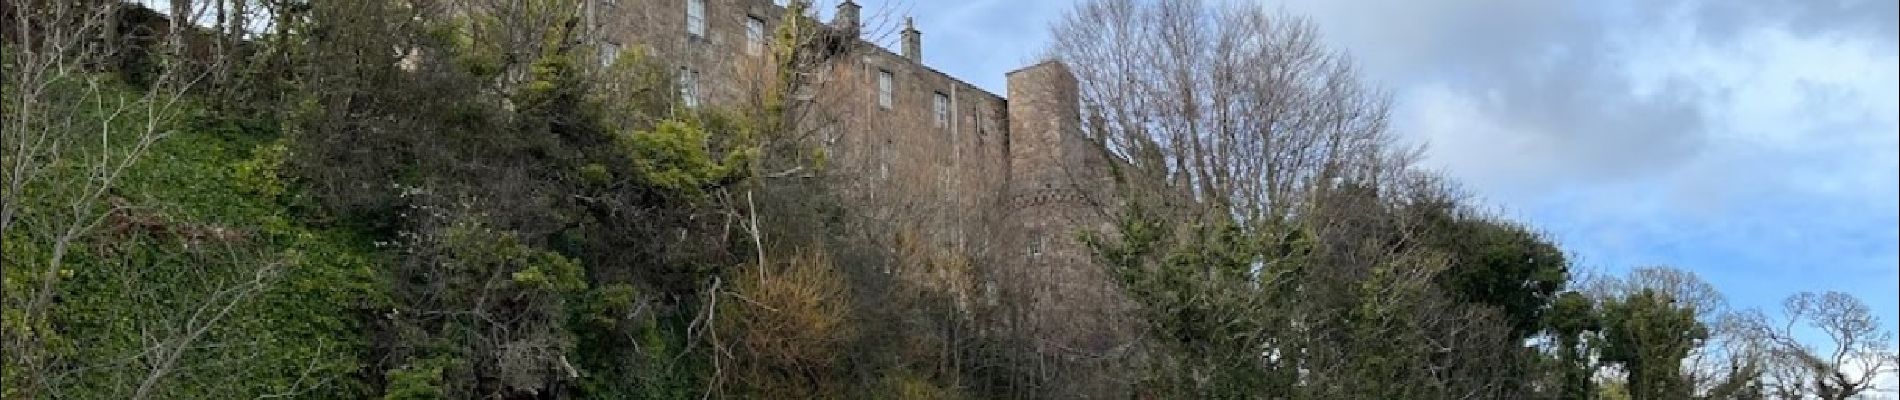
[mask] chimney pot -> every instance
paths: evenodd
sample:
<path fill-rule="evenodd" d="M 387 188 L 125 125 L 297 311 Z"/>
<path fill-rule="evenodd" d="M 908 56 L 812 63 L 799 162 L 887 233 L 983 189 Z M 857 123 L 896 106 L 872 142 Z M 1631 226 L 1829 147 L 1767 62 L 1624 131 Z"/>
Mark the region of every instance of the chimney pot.
<path fill-rule="evenodd" d="M 837 11 L 834 16 L 832 24 L 838 29 L 850 37 L 858 37 L 860 28 L 860 13 L 861 7 L 857 4 L 850 0 L 845 0 L 837 5 Z"/>
<path fill-rule="evenodd" d="M 902 33 L 902 48 L 903 56 L 913 61 L 921 64 L 923 61 L 921 51 L 921 32 L 916 29 L 914 21 L 911 17 L 906 17 L 905 25 L 905 29 Z"/>

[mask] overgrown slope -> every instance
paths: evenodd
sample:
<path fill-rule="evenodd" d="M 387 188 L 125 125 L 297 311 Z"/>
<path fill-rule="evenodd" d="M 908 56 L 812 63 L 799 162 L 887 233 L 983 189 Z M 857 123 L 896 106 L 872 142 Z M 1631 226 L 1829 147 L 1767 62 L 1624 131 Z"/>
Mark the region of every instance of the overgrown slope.
<path fill-rule="evenodd" d="M 69 398 L 129 398 L 136 393 L 163 398 L 247 397 L 286 395 L 349 398 L 364 396 L 371 389 L 361 377 L 372 360 L 364 321 L 386 310 L 385 285 L 375 270 L 375 246 L 347 229 L 311 225 L 312 209 L 296 207 L 303 199 L 277 176 L 285 151 L 270 121 L 242 122 L 218 118 L 200 105 L 185 102 L 177 109 L 179 118 L 165 120 L 164 135 L 130 165 L 96 205 L 71 202 L 79 194 L 59 195 L 93 171 L 84 156 L 48 160 L 50 178 L 25 190 L 53 193 L 15 198 L 49 200 L 40 204 L 13 204 L 28 210 L 75 205 L 98 207 L 98 228 L 72 242 L 60 273 L 64 279 L 50 321 L 51 365 L 66 372 L 46 377 L 59 396 Z M 26 219 L 9 232 L 5 256 L 8 295 L 22 293 L 41 280 L 28 266 L 46 262 L 55 241 L 29 238 L 50 220 Z M 90 154 L 98 148 L 129 149 L 140 136 L 119 131 L 102 142 L 79 140 L 69 143 L 95 149 L 65 149 L 66 154 Z M 139 90 L 88 76 L 107 99 L 133 99 Z M 8 324 L 29 322 L 9 309 Z M 85 113 L 77 117 L 99 119 L 108 115 Z"/>

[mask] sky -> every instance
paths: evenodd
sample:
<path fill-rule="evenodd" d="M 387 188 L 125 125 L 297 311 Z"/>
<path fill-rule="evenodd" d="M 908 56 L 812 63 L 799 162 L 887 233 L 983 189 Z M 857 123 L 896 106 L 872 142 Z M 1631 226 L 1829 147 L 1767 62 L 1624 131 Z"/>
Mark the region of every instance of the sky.
<path fill-rule="evenodd" d="M 1895 0 L 1262 0 L 1259 6 L 1314 20 L 1330 45 L 1353 56 L 1370 82 L 1392 92 L 1394 130 L 1404 139 L 1427 146 L 1425 165 L 1460 181 L 1487 207 L 1541 229 L 1568 251 L 1580 270 L 1617 275 L 1638 266 L 1665 265 L 1694 272 L 1720 289 L 1734 308 L 1757 308 L 1776 316 L 1782 299 L 1799 291 L 1845 291 L 1866 301 L 1890 331 L 1900 319 L 1900 110 L 1900 54 Z M 928 65 L 1001 94 L 1004 73 L 1040 59 L 1048 42 L 1048 28 L 1072 3 L 1068 1 L 980 0 L 864 0 L 866 18 L 915 16 Z"/>

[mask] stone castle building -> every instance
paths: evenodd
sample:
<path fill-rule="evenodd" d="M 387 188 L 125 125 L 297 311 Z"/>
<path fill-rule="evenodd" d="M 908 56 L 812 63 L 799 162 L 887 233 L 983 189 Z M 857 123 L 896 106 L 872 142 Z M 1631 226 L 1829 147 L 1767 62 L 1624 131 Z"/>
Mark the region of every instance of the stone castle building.
<path fill-rule="evenodd" d="M 780 0 L 589 0 L 587 17 L 604 60 L 634 50 L 665 63 L 676 73 L 683 103 L 690 106 L 736 104 L 758 89 L 770 51 L 764 46 L 780 23 L 814 23 L 843 45 L 816 74 L 821 87 L 800 95 L 814 109 L 816 138 L 830 155 L 826 173 L 838 176 L 854 207 L 873 214 L 873 219 L 913 225 L 933 244 L 975 256 L 991 301 L 1000 296 L 1025 310 L 1017 329 L 1035 339 L 1046 354 L 1099 361 L 1125 351 L 1131 327 L 1119 320 L 1119 291 L 1077 238 L 1080 231 L 1107 228 L 1103 196 L 1111 185 L 1102 148 L 1082 135 L 1077 79 L 1064 64 L 1050 60 L 1007 73 L 1007 97 L 988 92 L 924 64 L 922 33 L 906 18 L 900 32 L 901 52 L 885 50 L 865 38 L 895 28 L 885 16 L 867 22 L 859 5 L 849 0 L 837 4 L 829 23 L 788 15 Z"/>

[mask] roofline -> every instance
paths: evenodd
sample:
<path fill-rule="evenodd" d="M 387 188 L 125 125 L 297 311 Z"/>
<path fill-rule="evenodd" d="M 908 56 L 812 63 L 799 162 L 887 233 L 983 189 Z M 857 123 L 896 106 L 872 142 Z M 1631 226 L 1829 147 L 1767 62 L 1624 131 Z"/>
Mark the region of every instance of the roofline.
<path fill-rule="evenodd" d="M 1001 94 L 994 93 L 980 86 L 962 79 L 952 74 L 940 70 L 920 60 L 913 60 L 861 36 L 854 35 L 851 40 L 875 51 L 900 59 L 909 64 L 919 67 L 974 90 L 998 99 L 1007 101 L 1007 97 Z M 776 10 L 781 16 L 781 22 L 789 13 L 789 7 L 779 5 L 774 2 L 766 5 L 767 10 Z M 814 21 L 822 29 L 835 29 L 830 23 L 807 16 L 798 15 L 797 18 L 808 18 Z M 1058 61 L 1051 59 L 1030 66 L 1021 68 L 1005 73 L 1005 77 L 1012 74 L 1048 63 Z M 843 0 L 840 5 L 848 4 L 854 6 L 862 7 L 849 0 Z"/>
<path fill-rule="evenodd" d="M 901 60 L 907 64 L 921 68 L 951 81 L 987 95 L 1000 99 L 1006 99 L 1006 97 L 992 92 L 980 86 L 964 80 L 952 74 L 937 69 L 925 63 L 911 60 L 897 53 L 868 40 L 858 39 L 861 44 L 882 56 L 887 56 Z"/>
<path fill-rule="evenodd" d="M 1049 64 L 1055 64 L 1064 66 L 1066 69 L 1066 64 L 1057 59 L 1049 58 L 1040 62 L 1030 65 L 1018 68 L 1005 73 L 1005 77 Z"/>

